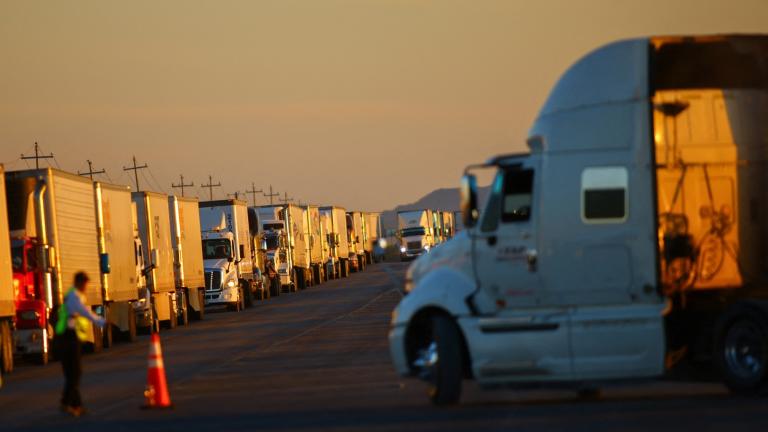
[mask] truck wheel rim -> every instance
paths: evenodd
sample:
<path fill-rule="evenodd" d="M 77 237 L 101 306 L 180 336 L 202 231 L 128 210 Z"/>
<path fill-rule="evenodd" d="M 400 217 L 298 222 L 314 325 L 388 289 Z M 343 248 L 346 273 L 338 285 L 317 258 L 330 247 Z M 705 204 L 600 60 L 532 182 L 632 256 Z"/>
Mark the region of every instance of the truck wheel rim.
<path fill-rule="evenodd" d="M 756 325 L 752 323 L 740 323 L 733 326 L 728 332 L 725 343 L 725 357 L 726 363 L 730 371 L 743 378 L 752 378 L 759 377 L 763 372 L 766 353 L 763 346 L 762 333 Z"/>
<path fill-rule="evenodd" d="M 426 348 L 419 350 L 418 354 L 413 363 L 414 367 L 418 370 L 418 374 L 420 378 L 427 381 L 431 381 L 431 379 L 435 374 L 434 372 L 439 363 L 438 348 L 436 341 L 432 341 Z"/>

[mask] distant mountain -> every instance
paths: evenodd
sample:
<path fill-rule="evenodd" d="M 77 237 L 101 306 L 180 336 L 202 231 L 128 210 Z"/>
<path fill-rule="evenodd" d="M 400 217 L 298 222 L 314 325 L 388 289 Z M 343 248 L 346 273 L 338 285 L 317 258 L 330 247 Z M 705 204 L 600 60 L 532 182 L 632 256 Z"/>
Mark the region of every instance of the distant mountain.
<path fill-rule="evenodd" d="M 458 211 L 460 198 L 459 192 L 459 188 L 443 188 L 432 191 L 415 202 L 408 204 L 398 205 L 393 209 L 382 212 L 381 219 L 384 232 L 397 229 L 397 212 L 411 210 L 428 209 L 444 211 Z M 489 191 L 489 187 L 482 187 L 478 189 L 479 203 L 484 203 Z"/>

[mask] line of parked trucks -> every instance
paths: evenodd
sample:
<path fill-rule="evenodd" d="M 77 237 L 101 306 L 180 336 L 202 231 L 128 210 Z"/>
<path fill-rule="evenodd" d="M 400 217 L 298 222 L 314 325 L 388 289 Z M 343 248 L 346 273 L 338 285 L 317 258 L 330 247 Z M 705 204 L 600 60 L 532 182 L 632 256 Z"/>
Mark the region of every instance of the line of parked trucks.
<path fill-rule="evenodd" d="M 452 238 L 456 231 L 455 212 L 426 209 L 401 211 L 397 212 L 398 225 L 397 236 L 399 240 L 399 248 L 401 260 L 405 261 L 414 259 L 429 251 L 437 245 L 445 242 Z"/>
<path fill-rule="evenodd" d="M 46 365 L 51 355 L 52 326 L 49 320 L 51 312 L 60 305 L 77 271 L 85 271 L 91 278 L 86 304 L 111 323 L 104 330 L 94 327 L 85 346 L 94 352 L 110 346 L 118 336 L 133 342 L 139 330 L 154 331 L 188 324 L 191 319 L 203 319 L 207 307 L 221 305 L 237 312 L 257 300 L 299 290 L 364 269 L 374 261 L 374 246 L 381 234 L 379 213 L 348 211 L 340 207 L 299 206 L 291 204 L 249 207 L 246 202 L 234 199 L 210 201 L 146 191 L 132 192 L 129 186 L 112 185 L 51 168 L 5 172 L 0 165 L 0 369 L 4 374 L 13 371 L 15 355 Z M 271 260 L 279 277 L 270 279 L 266 268 Z"/>

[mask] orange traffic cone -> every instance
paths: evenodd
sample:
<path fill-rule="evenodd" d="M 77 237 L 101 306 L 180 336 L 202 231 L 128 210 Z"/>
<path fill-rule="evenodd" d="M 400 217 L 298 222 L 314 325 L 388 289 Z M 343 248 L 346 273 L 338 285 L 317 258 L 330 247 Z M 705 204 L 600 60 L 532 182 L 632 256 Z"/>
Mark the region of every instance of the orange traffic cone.
<path fill-rule="evenodd" d="M 160 338 L 158 333 L 152 333 L 148 359 L 148 363 L 147 386 L 144 393 L 146 400 L 145 404 L 142 408 L 148 409 L 163 408 L 173 408 L 168 390 L 160 342 Z"/>

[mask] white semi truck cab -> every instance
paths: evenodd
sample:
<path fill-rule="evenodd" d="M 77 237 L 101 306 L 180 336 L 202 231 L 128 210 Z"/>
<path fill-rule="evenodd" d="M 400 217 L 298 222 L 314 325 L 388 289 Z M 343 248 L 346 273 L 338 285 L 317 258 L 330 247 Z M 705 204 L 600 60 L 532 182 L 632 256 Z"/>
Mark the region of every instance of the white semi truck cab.
<path fill-rule="evenodd" d="M 414 261 L 406 274 L 406 295 L 392 314 L 390 349 L 396 371 L 427 380 L 432 401 L 443 405 L 459 401 L 462 378 L 472 378 L 483 386 L 567 385 L 579 389 L 610 380 L 660 377 L 672 368 L 678 372 L 695 367 L 712 367 L 733 392 L 755 394 L 768 386 L 768 279 L 764 266 L 768 256 L 766 172 L 763 165 L 768 124 L 768 36 L 655 37 L 621 41 L 598 49 L 573 65 L 559 80 L 532 127 L 528 141 L 530 153 L 499 156 L 467 169 L 461 183 L 462 230 L 453 240 Z M 489 199 L 481 213 L 477 207 L 476 169 L 496 170 Z"/>
<path fill-rule="evenodd" d="M 433 235 L 431 211 L 427 210 L 414 210 L 410 211 L 402 211 L 398 212 L 398 236 L 400 240 L 400 256 L 402 261 L 410 260 L 416 258 L 429 251 L 435 244 Z"/>
<path fill-rule="evenodd" d="M 205 281 L 205 305 L 226 305 L 237 311 L 244 309 L 246 301 L 245 296 L 252 293 L 251 285 L 253 281 L 252 241 L 250 235 L 246 202 L 237 200 L 201 201 L 199 205 Z"/>

